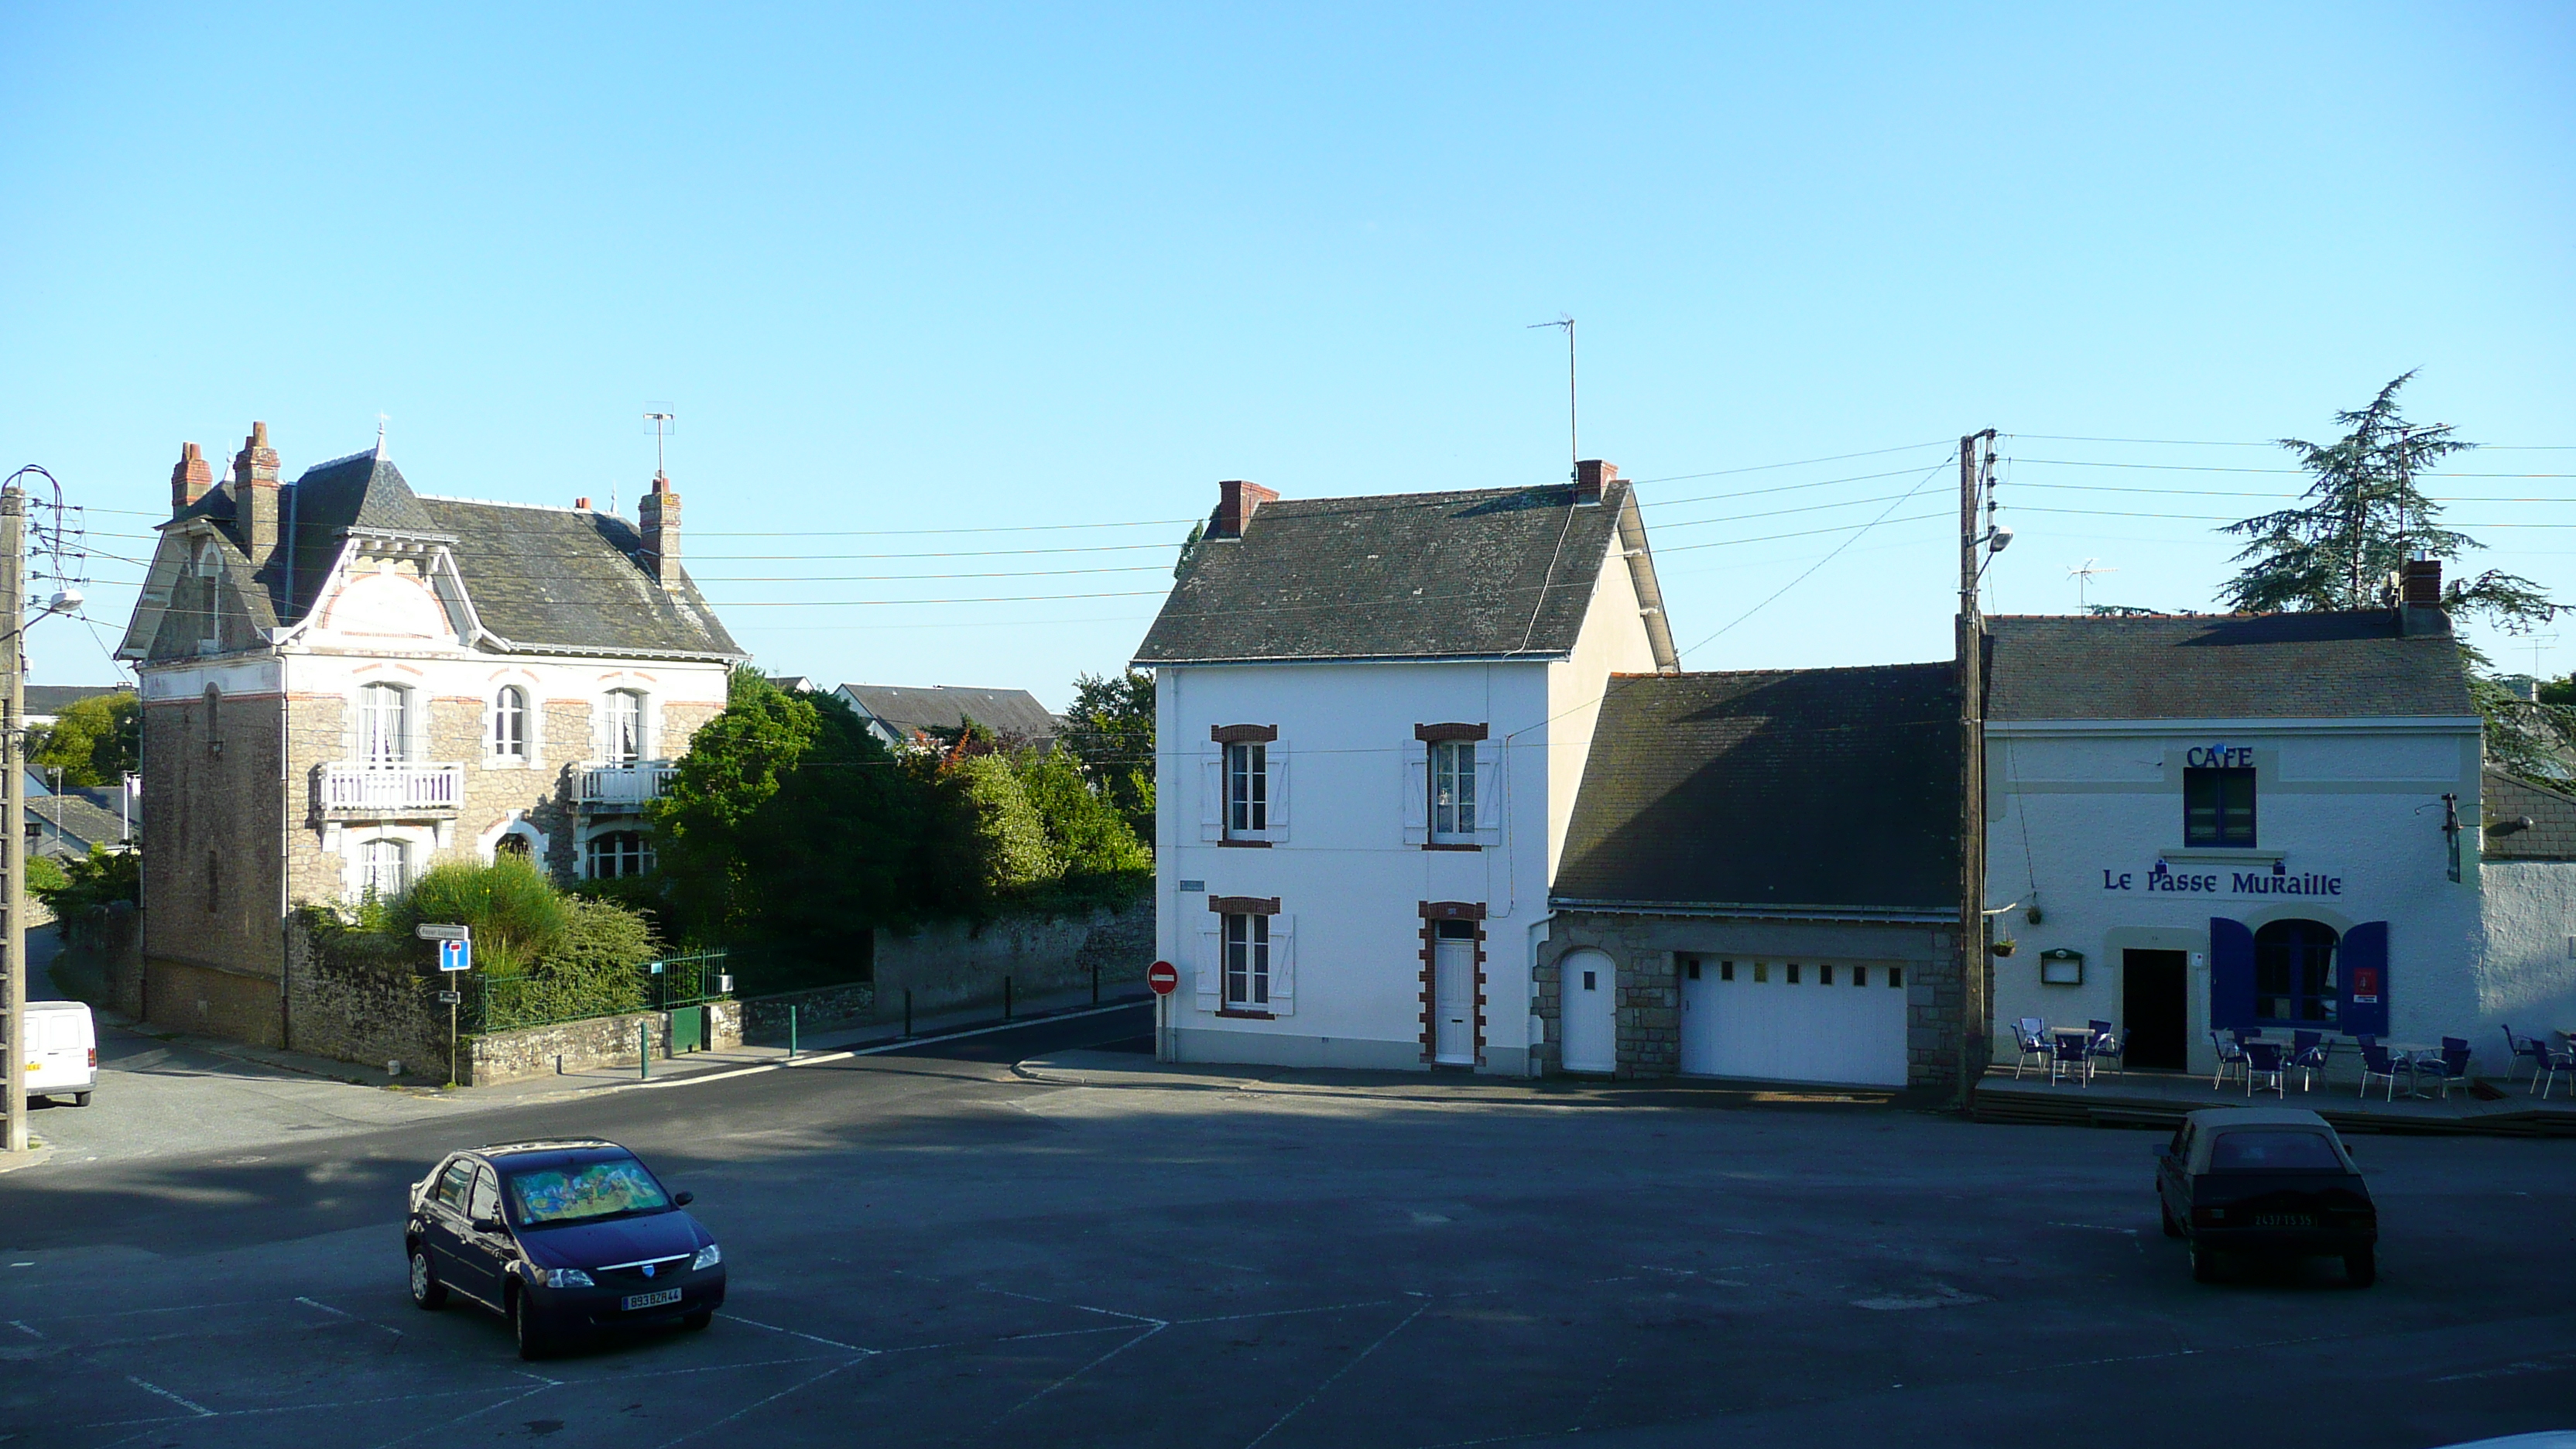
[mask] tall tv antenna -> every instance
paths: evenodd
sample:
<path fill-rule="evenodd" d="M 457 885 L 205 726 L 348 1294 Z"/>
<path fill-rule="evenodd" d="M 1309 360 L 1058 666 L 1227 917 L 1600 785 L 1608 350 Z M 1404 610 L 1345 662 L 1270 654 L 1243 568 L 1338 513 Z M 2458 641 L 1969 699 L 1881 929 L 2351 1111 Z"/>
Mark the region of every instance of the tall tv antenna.
<path fill-rule="evenodd" d="M 1571 314 L 1563 314 L 1558 320 L 1527 325 L 1525 331 L 1558 326 L 1563 329 L 1568 349 L 1569 459 L 1569 478 L 1578 477 L 1580 452 L 1577 425 L 1576 320 Z"/>
<path fill-rule="evenodd" d="M 667 438 L 675 431 L 676 415 L 669 402 L 648 402 L 643 417 L 648 429 L 656 439 L 656 478 L 665 477 L 665 446 Z M 610 491 L 612 515 L 616 511 L 614 483 Z"/>
<path fill-rule="evenodd" d="M 2079 610 L 2089 607 L 2088 588 L 2090 580 L 2095 576 L 2120 571 L 2115 567 L 2098 567 L 2096 559 L 2089 558 L 2080 565 L 2070 567 L 2067 575 L 2079 584 Z"/>

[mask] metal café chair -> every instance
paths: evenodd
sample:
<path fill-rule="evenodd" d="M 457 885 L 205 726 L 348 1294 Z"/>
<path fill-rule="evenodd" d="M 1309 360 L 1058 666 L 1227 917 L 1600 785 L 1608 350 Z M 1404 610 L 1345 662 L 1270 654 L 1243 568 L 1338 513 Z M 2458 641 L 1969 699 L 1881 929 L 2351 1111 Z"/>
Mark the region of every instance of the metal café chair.
<path fill-rule="evenodd" d="M 2088 1087 L 2092 1071 L 2092 1044 L 2089 1037 L 2069 1033 L 2054 1037 L 2049 1080 L 2053 1086 L 2062 1074 L 2076 1076 L 2080 1086 Z"/>
<path fill-rule="evenodd" d="M 2375 1078 L 2384 1078 L 2388 1083 L 2387 1099 L 2393 1102 L 2395 1087 L 2400 1073 L 2409 1074 L 2411 1083 L 2411 1066 L 2396 1060 L 2388 1050 L 2377 1043 L 2374 1037 L 2359 1038 L 2364 1065 L 2360 1096 L 2366 1097 L 2369 1084 Z"/>
<path fill-rule="evenodd" d="M 2097 1060 L 2109 1059 L 2120 1076 L 2125 1077 L 2124 1043 L 2114 1030 L 2110 1022 L 2101 1020 L 2088 1020 L 2088 1026 L 2092 1033 L 2090 1055 Z"/>
<path fill-rule="evenodd" d="M 2023 1066 L 2035 1064 L 2047 1069 L 2051 1059 L 2051 1052 L 2043 1019 L 2036 1017 L 2024 1017 L 2013 1023 L 2019 1055 L 2016 1062 L 2014 1076 L 2019 1079 Z"/>
<path fill-rule="evenodd" d="M 2535 1056 L 2535 1071 L 2533 1082 L 2536 1094 L 2545 1100 L 2558 1074 L 2567 1073 L 2571 1075 L 2571 1092 L 2576 1092 L 2576 1053 L 2534 1039 L 2534 1043 L 2539 1049 Z"/>
<path fill-rule="evenodd" d="M 2502 1028 L 2508 1040 L 2508 1057 L 2505 1084 L 2510 1085 L 2515 1069 L 2525 1060 L 2531 1061 L 2537 1074 L 2548 1049 L 2542 1039 L 2515 1034 L 2507 1023 Z"/>
<path fill-rule="evenodd" d="M 2332 1043 L 2319 1031 L 2294 1031 L 2287 1067 L 2302 1073 L 2302 1091 L 2313 1090 L 2315 1082 L 2323 1076 L 2332 1051 Z"/>
<path fill-rule="evenodd" d="M 2213 1091 L 2222 1088 L 2225 1077 L 2233 1070 L 2241 1073 L 2245 1066 L 2245 1054 L 2241 1043 L 2218 1030 L 2213 1029 L 2208 1033 L 2216 1054 L 2217 1068 L 2213 1076 Z"/>
<path fill-rule="evenodd" d="M 2280 1044 L 2256 1041 L 2244 1044 L 2246 1063 L 2247 1095 L 2252 1096 L 2259 1079 L 2269 1078 L 2277 1095 L 2286 1096 L 2285 1052 Z"/>
<path fill-rule="evenodd" d="M 2427 1078 L 2438 1082 L 2445 1101 L 2453 1088 L 2467 1085 L 2472 1054 L 2468 1044 L 2463 1039 L 2445 1037 L 2438 1058 L 2418 1061 L 2416 1069 L 2419 1086 Z"/>

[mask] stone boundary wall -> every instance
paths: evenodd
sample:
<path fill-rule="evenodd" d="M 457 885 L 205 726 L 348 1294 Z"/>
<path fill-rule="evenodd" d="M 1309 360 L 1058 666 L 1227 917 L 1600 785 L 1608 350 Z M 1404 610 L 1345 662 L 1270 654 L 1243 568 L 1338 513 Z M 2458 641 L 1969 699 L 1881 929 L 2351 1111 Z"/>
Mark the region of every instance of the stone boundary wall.
<path fill-rule="evenodd" d="M 143 976 L 141 913 L 128 903 L 118 903 L 100 908 L 79 921 L 60 924 L 63 943 L 49 970 L 58 988 L 76 998 L 135 1019 L 143 1017 Z"/>
<path fill-rule="evenodd" d="M 447 1009 L 436 1000 L 442 986 L 433 973 L 408 962 L 367 959 L 329 949 L 304 920 L 288 921 L 286 1030 L 290 1049 L 382 1069 L 392 1060 L 404 1063 L 404 1074 L 445 1081 L 448 1067 L 449 1026 Z"/>
<path fill-rule="evenodd" d="M 753 998 L 742 1002 L 745 1040 L 766 1044 L 784 1044 L 789 1036 L 789 1009 L 795 1008 L 797 1036 L 870 1023 L 876 1019 L 877 988 L 873 982 L 861 982 Z"/>
<path fill-rule="evenodd" d="M 915 1015 L 1000 1004 L 1005 976 L 1017 1000 L 1089 985 L 1093 968 L 1098 966 L 1104 991 L 1140 980 L 1154 958 L 1155 906 L 1150 896 L 1121 908 L 1098 908 L 1084 916 L 1006 917 L 976 925 L 963 922 L 938 923 L 908 935 L 883 930 L 877 938 L 874 975 L 876 1020 L 899 1018 L 908 989 Z"/>
<path fill-rule="evenodd" d="M 671 1012 L 645 1011 L 487 1034 L 466 1039 L 460 1048 L 459 1085 L 482 1086 L 545 1075 L 637 1064 L 639 1026 L 656 1062 L 672 1059 Z M 743 1003 L 720 999 L 705 1003 L 708 1010 L 707 1048 L 715 1051 L 742 1045 Z"/>

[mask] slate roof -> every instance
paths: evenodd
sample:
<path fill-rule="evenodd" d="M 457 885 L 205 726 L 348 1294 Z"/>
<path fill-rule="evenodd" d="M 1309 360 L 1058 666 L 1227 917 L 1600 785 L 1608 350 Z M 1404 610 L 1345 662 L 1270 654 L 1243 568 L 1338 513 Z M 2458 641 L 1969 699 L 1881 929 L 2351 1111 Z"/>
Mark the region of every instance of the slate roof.
<path fill-rule="evenodd" d="M 315 465 L 280 491 L 280 527 L 287 535 L 277 568 L 253 581 L 249 560 L 240 551 L 239 522 L 229 479 L 173 518 L 175 523 L 203 517 L 219 522 L 229 579 L 258 629 L 299 622 L 309 615 L 349 535 L 393 535 L 449 545 L 479 621 L 514 651 L 741 659 L 744 655 L 685 573 L 677 593 L 662 590 L 645 571 L 637 527 L 625 519 L 590 511 L 417 495 L 391 460 L 369 451 Z M 125 652 L 144 653 L 153 646 L 140 607 Z"/>
<path fill-rule="evenodd" d="M 42 853 L 57 855 L 85 855 L 92 844 L 116 846 L 123 842 L 124 824 L 120 817 L 77 795 L 60 794 L 29 798 L 24 804 L 34 846 Z"/>
<path fill-rule="evenodd" d="M 623 518 L 591 511 L 424 497 L 417 504 L 436 530 L 456 539 L 454 558 L 483 627 L 525 650 L 561 649 L 587 653 L 740 657 L 743 653 L 685 574 L 676 594 L 659 587 L 638 559 L 643 542 L 635 526 Z"/>
<path fill-rule="evenodd" d="M 2482 771 L 2481 794 L 2485 829 L 2481 846 L 2482 858 L 2492 861 L 2576 861 L 2576 796 L 2561 790 L 2545 788 L 2495 770 Z M 2524 817 L 2532 821 L 2531 826 L 2499 834 L 2492 827 L 2499 822 L 2514 822 Z"/>
<path fill-rule="evenodd" d="M 1959 728 L 1953 665 L 1931 663 L 1860 668 L 1616 676 L 1605 696 L 1551 895 L 1560 906 L 1582 903 L 1706 910 L 1727 907 L 1780 911 L 1955 913 L 1958 894 Z"/>
<path fill-rule="evenodd" d="M 1004 737 L 1036 740 L 1053 738 L 1060 728 L 1059 722 L 1031 693 L 1016 689 L 943 686 L 911 687 L 844 683 L 839 690 L 864 716 L 883 723 L 899 740 L 912 738 L 916 731 L 934 728 L 957 729 L 968 716 Z"/>
<path fill-rule="evenodd" d="M 1264 502 L 1236 540 L 1206 540 L 1193 550 L 1133 661 L 1140 666 L 1273 660 L 1558 657 L 1571 653 L 1600 571 L 1625 523 L 1643 547 L 1629 484 L 1614 480 L 1598 506 L 1575 506 L 1570 485 Z"/>
<path fill-rule="evenodd" d="M 1996 616 L 1989 619 L 1986 716 L 1994 721 L 2285 718 L 2475 717 L 2458 644 L 2449 633 L 2401 637 L 2394 609 L 2252 615 L 2168 616 Z"/>
<path fill-rule="evenodd" d="M 55 717 L 82 700 L 111 694 L 130 694 L 134 691 L 130 685 L 98 686 L 59 686 L 30 684 L 23 687 L 24 711 L 29 717 Z"/>

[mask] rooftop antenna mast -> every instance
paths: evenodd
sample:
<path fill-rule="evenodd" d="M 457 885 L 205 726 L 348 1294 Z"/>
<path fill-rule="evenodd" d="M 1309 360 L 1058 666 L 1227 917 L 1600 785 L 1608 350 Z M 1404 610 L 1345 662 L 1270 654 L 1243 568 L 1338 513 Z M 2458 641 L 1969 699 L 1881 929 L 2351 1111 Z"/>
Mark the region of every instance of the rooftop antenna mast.
<path fill-rule="evenodd" d="M 2069 567 L 2068 576 L 2076 581 L 2079 587 L 2079 609 L 2089 608 L 2088 588 L 2091 578 L 2097 575 L 2120 571 L 2115 567 L 2097 567 L 2097 559 L 2089 558 L 2080 565 Z"/>
<path fill-rule="evenodd" d="M 1554 327 L 1563 328 L 1568 347 L 1569 463 L 1569 477 L 1578 477 L 1580 453 L 1577 424 L 1576 319 L 1568 313 L 1556 320 L 1528 325 L 1527 330 Z"/>
<path fill-rule="evenodd" d="M 665 446 L 667 438 L 675 429 L 676 415 L 671 404 L 664 402 L 651 402 L 642 416 L 656 440 L 656 478 L 665 477 Z M 616 511 L 614 483 L 610 493 L 612 515 Z"/>

